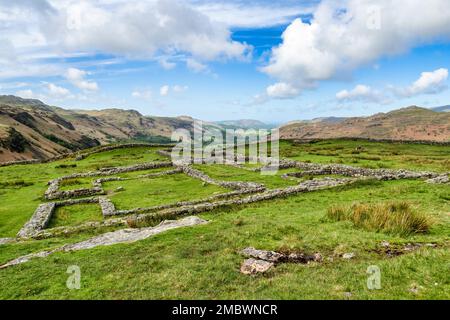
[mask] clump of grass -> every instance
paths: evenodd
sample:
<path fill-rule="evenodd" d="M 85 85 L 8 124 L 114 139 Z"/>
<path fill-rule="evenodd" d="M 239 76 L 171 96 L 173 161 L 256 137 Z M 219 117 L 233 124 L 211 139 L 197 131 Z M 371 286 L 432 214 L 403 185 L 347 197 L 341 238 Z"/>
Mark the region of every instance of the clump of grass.
<path fill-rule="evenodd" d="M 351 221 L 356 226 L 366 230 L 380 232 L 402 236 L 407 236 L 413 234 L 428 233 L 433 221 L 424 214 L 417 211 L 407 202 L 402 201 L 400 202 L 392 202 L 373 204 L 354 204 L 351 206 L 333 206 L 328 209 L 327 213 L 327 217 L 334 221 Z"/>
<path fill-rule="evenodd" d="M 8 181 L 0 182 L 0 188 L 20 188 L 30 186 L 34 184 L 34 183 L 22 180 L 11 180 L 13 181 Z"/>
<path fill-rule="evenodd" d="M 56 166 L 55 165 L 55 169 L 60 169 L 73 168 L 77 167 L 77 164 L 61 164 Z"/>

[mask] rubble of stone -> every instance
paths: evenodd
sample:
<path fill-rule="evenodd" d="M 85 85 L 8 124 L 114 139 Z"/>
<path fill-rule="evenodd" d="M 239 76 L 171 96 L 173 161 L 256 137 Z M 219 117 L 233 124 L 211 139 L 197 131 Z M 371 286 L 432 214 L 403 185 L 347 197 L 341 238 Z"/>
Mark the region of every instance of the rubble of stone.
<path fill-rule="evenodd" d="M 44 229 L 47 226 L 56 207 L 56 203 L 47 203 L 39 205 L 39 206 L 31 218 L 18 233 L 17 236 L 19 238 L 28 238 L 32 236 L 37 232 Z"/>
<path fill-rule="evenodd" d="M 152 207 L 138 208 L 127 210 L 119 210 L 115 211 L 114 215 L 121 216 L 136 214 L 141 214 L 148 213 L 179 207 L 190 206 L 213 202 L 214 201 L 222 199 L 229 199 L 239 197 L 245 195 L 261 192 L 265 190 L 265 187 L 260 189 L 250 189 L 234 191 L 215 195 L 205 198 L 197 200 L 191 201 L 186 201 L 178 202 L 171 204 L 155 206 Z"/>
<path fill-rule="evenodd" d="M 251 258 L 246 260 L 242 263 L 240 270 L 241 273 L 247 275 L 254 275 L 260 273 L 264 273 L 270 270 L 274 265 L 274 263 L 262 260 L 259 260 Z"/>
<path fill-rule="evenodd" d="M 163 176 L 172 175 L 178 174 L 183 172 L 184 171 L 180 168 L 176 168 L 176 169 L 160 172 L 156 173 L 152 173 L 143 175 L 140 175 L 139 178 L 154 178 Z"/>
<path fill-rule="evenodd" d="M 437 177 L 427 180 L 426 182 L 430 184 L 450 184 L 450 173 L 447 173 L 440 175 Z"/>
<path fill-rule="evenodd" d="M 27 262 L 34 258 L 43 258 L 57 252 L 70 252 L 91 249 L 100 246 L 108 246 L 123 243 L 131 243 L 146 239 L 157 234 L 178 228 L 206 224 L 206 221 L 197 217 L 187 217 L 183 219 L 174 221 L 165 221 L 156 227 L 137 229 L 124 229 L 103 234 L 85 241 L 73 244 L 66 245 L 56 249 L 47 251 L 44 251 L 23 256 L 13 260 L 1 266 L 0 269 L 2 269 Z"/>
<path fill-rule="evenodd" d="M 340 175 L 357 178 L 360 177 L 372 177 L 378 180 L 386 181 L 390 180 L 411 179 L 430 179 L 438 177 L 440 174 L 433 172 L 419 172 L 404 170 L 378 169 L 371 169 L 359 167 L 355 167 L 339 164 L 321 164 L 305 163 L 292 160 L 284 160 L 280 162 L 280 167 L 284 169 L 291 168 L 297 168 L 305 171 L 284 174 L 283 177 L 302 177 L 310 175 Z"/>
<path fill-rule="evenodd" d="M 270 268 L 280 263 L 293 263 L 306 264 L 312 262 L 321 262 L 323 259 L 321 253 L 316 253 L 311 255 L 303 253 L 291 253 L 287 254 L 275 252 L 274 251 L 258 250 L 252 247 L 250 247 L 241 251 L 242 255 L 250 259 L 244 261 L 241 267 L 241 273 L 249 275 L 254 274 L 267 272 Z"/>
<path fill-rule="evenodd" d="M 189 176 L 202 181 L 209 184 L 216 185 L 226 188 L 237 190 L 253 189 L 257 189 L 264 188 L 264 185 L 256 183 L 250 182 L 234 182 L 217 180 L 210 177 L 202 172 L 191 167 L 192 166 L 184 165 L 181 168 L 185 174 Z"/>
<path fill-rule="evenodd" d="M 285 256 L 282 254 L 272 251 L 258 250 L 252 247 L 250 247 L 241 251 L 241 254 L 247 257 L 263 260 L 270 262 L 277 263 L 281 261 Z"/>
<path fill-rule="evenodd" d="M 99 200 L 99 202 L 103 216 L 106 217 L 112 216 L 115 215 L 116 209 L 114 204 L 108 198 L 104 197 L 100 197 Z"/>
<path fill-rule="evenodd" d="M 16 241 L 16 239 L 14 238 L 0 238 L 0 245 L 2 245 L 12 243 Z"/>

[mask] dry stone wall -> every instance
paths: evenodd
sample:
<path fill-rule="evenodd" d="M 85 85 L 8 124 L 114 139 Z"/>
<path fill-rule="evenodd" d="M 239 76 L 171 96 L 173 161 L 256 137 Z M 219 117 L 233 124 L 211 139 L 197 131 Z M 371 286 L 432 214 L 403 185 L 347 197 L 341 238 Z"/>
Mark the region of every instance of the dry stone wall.
<path fill-rule="evenodd" d="M 39 205 L 32 217 L 17 234 L 17 237 L 22 238 L 27 238 L 31 237 L 39 231 L 43 230 L 47 226 L 56 207 L 56 203 L 47 203 Z"/>

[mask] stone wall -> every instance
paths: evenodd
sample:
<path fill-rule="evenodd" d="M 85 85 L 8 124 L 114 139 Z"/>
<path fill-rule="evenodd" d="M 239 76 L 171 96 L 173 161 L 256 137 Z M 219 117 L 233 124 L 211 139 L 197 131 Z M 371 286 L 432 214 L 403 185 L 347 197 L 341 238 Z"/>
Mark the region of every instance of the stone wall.
<path fill-rule="evenodd" d="M 101 208 L 102 213 L 104 217 L 108 217 L 116 215 L 116 209 L 114 204 L 108 198 L 104 197 L 100 197 L 99 199 L 99 203 Z"/>
<path fill-rule="evenodd" d="M 376 139 L 370 138 L 348 137 L 339 137 L 338 140 L 353 141 L 371 142 L 386 143 L 409 144 L 435 145 L 446 146 L 450 146 L 450 141 L 443 142 L 439 141 L 427 140 L 413 140 L 391 139 Z M 301 144 L 305 144 L 321 142 L 326 141 L 330 141 L 330 139 L 325 139 L 315 138 L 313 139 L 286 139 Z"/>
<path fill-rule="evenodd" d="M 388 180 L 411 179 L 418 179 L 423 178 L 430 179 L 438 177 L 439 173 L 423 171 L 419 172 L 404 170 L 378 169 L 371 169 L 359 167 L 355 167 L 339 164 L 330 164 L 330 165 L 306 163 L 290 160 L 284 160 L 280 162 L 280 166 L 282 169 L 293 168 L 301 169 L 306 171 L 300 172 L 288 173 L 283 176 L 286 177 L 301 177 L 309 175 L 327 175 L 334 174 L 352 177 L 372 177 L 379 180 Z"/>
<path fill-rule="evenodd" d="M 214 210 L 222 207 L 249 204 L 269 200 L 276 198 L 284 197 L 298 193 L 307 192 L 347 185 L 357 181 L 357 179 L 344 178 L 340 179 L 328 178 L 323 179 L 307 181 L 296 186 L 274 190 L 270 190 L 243 198 L 203 203 L 195 205 L 189 205 L 165 210 L 152 214 L 141 214 L 128 218 L 135 223 L 144 223 L 149 220 L 160 219 L 165 219 L 169 217 L 175 217 L 188 214 L 196 214 Z"/>
<path fill-rule="evenodd" d="M 176 203 L 164 205 L 150 207 L 144 208 L 137 208 L 129 210 L 119 210 L 114 213 L 114 215 L 123 215 L 123 216 L 127 215 L 147 213 L 159 211 L 172 208 L 186 206 L 190 206 L 199 204 L 203 203 L 212 202 L 221 199 L 227 199 L 234 198 L 254 193 L 265 191 L 265 188 L 258 189 L 254 189 L 240 190 L 222 194 L 216 195 L 202 199 L 193 201 L 176 202 Z"/>
<path fill-rule="evenodd" d="M 32 217 L 17 234 L 17 238 L 27 238 L 31 237 L 38 232 L 42 230 L 47 226 L 56 207 L 56 203 L 47 203 L 39 205 Z"/>
<path fill-rule="evenodd" d="M 15 165 L 22 165 L 44 163 L 48 163 L 57 161 L 62 160 L 68 158 L 73 158 L 78 161 L 86 158 L 91 155 L 98 153 L 119 149 L 139 147 L 162 147 L 175 146 L 172 144 L 157 144 L 135 143 L 128 143 L 130 144 L 125 144 L 109 145 L 98 147 L 94 150 L 86 152 L 72 152 L 66 153 L 46 159 L 35 159 L 12 161 L 0 163 L 0 167 L 10 166 Z"/>
<path fill-rule="evenodd" d="M 191 167 L 186 165 L 182 166 L 181 167 L 184 173 L 189 176 L 202 181 L 209 184 L 216 185 L 226 188 L 237 190 L 253 189 L 257 189 L 264 188 L 264 185 L 256 183 L 250 182 L 235 182 L 216 180 L 210 177 L 202 172 Z"/>

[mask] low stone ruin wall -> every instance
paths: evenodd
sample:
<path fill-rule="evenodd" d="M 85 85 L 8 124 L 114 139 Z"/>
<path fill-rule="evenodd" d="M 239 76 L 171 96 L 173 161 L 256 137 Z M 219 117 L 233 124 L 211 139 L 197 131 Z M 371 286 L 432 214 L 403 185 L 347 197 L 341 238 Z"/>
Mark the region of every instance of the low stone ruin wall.
<path fill-rule="evenodd" d="M 181 166 L 184 173 L 189 176 L 202 181 L 209 184 L 216 185 L 226 188 L 237 190 L 253 189 L 257 189 L 264 188 L 264 185 L 256 183 L 250 182 L 235 182 L 216 180 L 212 178 L 200 171 L 193 168 L 189 166 Z"/>
<path fill-rule="evenodd" d="M 296 168 L 306 171 L 285 174 L 283 177 L 301 177 L 309 175 L 327 175 L 334 174 L 352 177 L 372 177 L 376 179 L 385 181 L 389 180 L 410 179 L 418 179 L 422 178 L 426 179 L 430 179 L 438 177 L 439 173 L 423 171 L 419 172 L 404 170 L 378 169 L 371 169 L 338 164 L 327 165 L 306 163 L 290 160 L 284 160 L 280 163 L 281 169 Z"/>
<path fill-rule="evenodd" d="M 120 216 L 118 215 L 126 216 L 124 215 L 140 214 L 154 212 L 177 207 L 190 206 L 199 204 L 203 203 L 212 202 L 221 199 L 228 199 L 250 194 L 256 193 L 260 192 L 265 191 L 265 188 L 258 189 L 254 189 L 240 190 L 222 194 L 216 195 L 202 199 L 193 201 L 187 201 L 164 205 L 150 207 L 144 208 L 137 208 L 129 210 L 120 210 L 116 211 L 113 215 Z"/>
<path fill-rule="evenodd" d="M 31 218 L 18 233 L 17 236 L 19 238 L 27 238 L 31 237 L 38 232 L 44 229 L 48 224 L 54 212 L 56 207 L 56 203 L 47 203 L 39 205 Z"/>
<path fill-rule="evenodd" d="M 34 164 L 41 163 L 41 160 L 35 159 L 29 159 L 31 160 L 26 160 L 12 161 L 0 163 L 0 167 L 3 167 L 17 165 L 21 165 Z"/>
<path fill-rule="evenodd" d="M 99 204 L 101 208 L 102 213 L 104 217 L 108 217 L 116 215 L 116 209 L 114 204 L 108 198 L 104 197 L 100 197 L 99 200 Z"/>
<path fill-rule="evenodd" d="M 430 184 L 450 184 L 450 172 L 438 176 L 434 178 L 427 180 L 426 182 Z"/>
<path fill-rule="evenodd" d="M 307 181 L 296 186 L 280 189 L 270 190 L 243 198 L 236 199 L 202 203 L 194 205 L 189 205 L 165 210 L 152 214 L 141 214 L 128 218 L 136 223 L 144 223 L 149 219 L 155 219 L 159 218 L 164 219 L 168 217 L 174 217 L 189 214 L 197 214 L 214 210 L 223 207 L 229 206 L 249 204 L 272 199 L 284 197 L 298 193 L 307 192 L 331 188 L 344 185 L 348 185 L 358 180 L 356 179 L 344 178 L 340 179 L 328 178 L 323 179 Z"/>
<path fill-rule="evenodd" d="M 172 144 L 157 144 L 137 143 L 130 143 L 128 144 L 110 145 L 99 147 L 94 150 L 88 152 L 80 153 L 81 152 L 75 153 L 76 157 L 76 160 L 82 160 L 86 158 L 91 155 L 103 152 L 127 148 L 149 147 L 166 147 L 175 146 Z"/>
<path fill-rule="evenodd" d="M 172 162 L 160 162 L 158 163 L 146 163 L 130 166 L 123 167 L 105 168 L 98 171 L 85 173 L 76 173 L 49 181 L 49 186 L 44 195 L 47 200 L 64 199 L 80 197 L 88 197 L 103 194 L 105 194 L 101 183 L 109 181 L 120 181 L 125 179 L 118 177 L 110 177 L 97 179 L 93 183 L 93 188 L 87 189 L 82 189 L 63 191 L 59 190 L 61 182 L 65 180 L 101 176 L 107 176 L 131 172 L 162 168 L 168 167 L 172 167 Z"/>
<path fill-rule="evenodd" d="M 76 161 L 82 160 L 86 158 L 91 155 L 103 152 L 119 149 L 139 147 L 173 147 L 173 144 L 156 144 L 135 143 L 131 143 L 127 144 L 109 145 L 98 147 L 94 150 L 86 152 L 69 152 L 56 156 L 46 159 L 35 159 L 12 161 L 0 163 L 0 167 L 10 166 L 15 165 L 22 165 L 44 163 L 48 163 L 57 161 L 73 157 Z"/>

